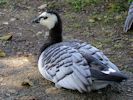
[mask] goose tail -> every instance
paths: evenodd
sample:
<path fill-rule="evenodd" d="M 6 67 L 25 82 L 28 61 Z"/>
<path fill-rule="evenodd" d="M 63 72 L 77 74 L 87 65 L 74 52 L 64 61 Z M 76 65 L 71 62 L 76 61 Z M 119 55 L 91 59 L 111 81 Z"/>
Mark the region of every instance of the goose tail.
<path fill-rule="evenodd" d="M 105 70 L 101 71 L 94 69 L 90 69 L 92 77 L 97 80 L 107 81 L 118 82 L 119 83 L 123 81 L 128 79 L 128 77 L 124 74 L 119 71 L 119 72 L 114 70 L 110 68 L 108 70 L 104 71 Z"/>

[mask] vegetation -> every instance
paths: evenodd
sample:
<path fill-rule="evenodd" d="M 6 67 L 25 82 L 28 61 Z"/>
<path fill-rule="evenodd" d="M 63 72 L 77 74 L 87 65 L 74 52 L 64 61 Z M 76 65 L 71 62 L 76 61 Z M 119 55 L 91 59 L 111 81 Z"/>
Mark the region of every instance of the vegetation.
<path fill-rule="evenodd" d="M 0 5 L 3 5 L 7 3 L 9 1 L 5 0 L 0 0 Z"/>
<path fill-rule="evenodd" d="M 116 0 L 116 1 L 109 3 L 109 10 L 112 12 L 118 12 L 125 11 L 128 6 L 129 6 L 128 3 L 129 2 L 125 3 L 122 2 L 126 2 L 126 0 L 123 0 L 119 1 L 121 0 Z"/>
<path fill-rule="evenodd" d="M 102 2 L 106 3 L 104 0 L 66 0 L 68 4 L 69 3 L 70 4 L 72 8 L 76 11 L 80 11 L 84 9 L 85 7 L 89 5 L 89 6 L 92 5 L 100 4 L 100 2 Z M 110 11 L 115 12 L 120 12 L 126 10 L 124 9 L 128 7 L 127 0 L 115 0 L 116 1 L 112 0 L 114 1 L 112 2 L 113 1 L 107 2 L 108 7 Z M 128 0 L 130 3 L 132 0 Z M 122 2 L 127 2 L 126 4 Z"/>
<path fill-rule="evenodd" d="M 128 0 L 129 3 L 133 2 L 133 0 Z"/>
<path fill-rule="evenodd" d="M 95 4 L 99 3 L 101 0 L 67 0 L 68 3 L 72 6 L 75 11 L 80 11 L 81 10 L 88 5 Z"/>

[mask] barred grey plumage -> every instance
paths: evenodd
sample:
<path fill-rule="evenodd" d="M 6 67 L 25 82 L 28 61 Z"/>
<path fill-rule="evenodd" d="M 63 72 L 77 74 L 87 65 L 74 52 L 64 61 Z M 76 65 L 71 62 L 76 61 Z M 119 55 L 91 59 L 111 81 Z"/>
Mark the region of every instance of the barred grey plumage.
<path fill-rule="evenodd" d="M 133 25 L 132 27 L 133 21 L 133 1 L 130 5 L 128 13 L 128 17 L 127 15 L 124 26 L 124 32 L 126 32 L 133 29 Z"/>
<path fill-rule="evenodd" d="M 119 71 L 119 70 L 101 51 L 90 44 L 77 40 L 62 42 L 62 37 L 61 33 L 62 31 L 62 27 L 60 18 L 58 14 L 54 12 L 46 12 L 40 15 L 41 19 L 43 15 L 44 19 L 37 20 L 39 19 L 34 20 L 34 22 L 41 23 L 41 24 L 46 26 L 50 29 L 49 36 L 47 43 L 44 44 L 42 50 L 41 49 L 41 54 L 38 61 L 38 67 L 40 72 L 43 76 L 45 78 L 50 81 L 54 82 L 56 87 L 61 88 L 61 87 L 74 90 L 77 90 L 82 93 L 83 92 L 88 92 L 92 90 L 97 90 L 105 87 L 113 82 L 120 82 L 126 79 L 127 79 L 127 77 Z M 52 18 L 52 22 L 50 22 L 51 20 Z M 47 16 L 48 19 L 46 19 Z"/>

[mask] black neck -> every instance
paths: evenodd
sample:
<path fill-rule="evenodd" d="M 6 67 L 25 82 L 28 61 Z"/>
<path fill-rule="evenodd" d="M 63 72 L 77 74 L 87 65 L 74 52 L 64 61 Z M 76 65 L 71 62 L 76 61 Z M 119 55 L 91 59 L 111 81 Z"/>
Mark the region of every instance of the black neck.
<path fill-rule="evenodd" d="M 44 44 L 41 48 L 40 50 L 40 54 L 48 47 L 51 45 L 61 42 L 62 42 L 62 24 L 60 20 L 59 19 L 58 23 L 56 23 L 54 27 L 49 31 L 49 36 L 47 40 L 46 40 Z"/>
<path fill-rule="evenodd" d="M 49 32 L 49 39 L 48 37 L 49 42 L 54 43 L 62 42 L 62 28 L 61 23 L 56 23 L 54 28 L 52 28 Z"/>

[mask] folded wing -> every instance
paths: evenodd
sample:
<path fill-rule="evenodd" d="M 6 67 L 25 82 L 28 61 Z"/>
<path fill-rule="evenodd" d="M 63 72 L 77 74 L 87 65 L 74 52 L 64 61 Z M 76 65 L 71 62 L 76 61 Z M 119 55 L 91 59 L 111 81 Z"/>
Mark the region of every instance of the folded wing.
<path fill-rule="evenodd" d="M 54 45 L 56 46 L 53 46 L 41 54 L 40 59 L 39 57 L 39 65 L 39 69 L 42 75 L 47 79 L 55 83 L 56 87 L 63 87 L 68 89 L 77 90 L 81 92 L 86 92 L 91 90 L 90 85 L 91 87 L 92 82 L 91 77 L 90 68 L 83 56 L 75 49 L 72 48 L 68 46 L 58 45 Z M 40 63 L 40 62 L 44 62 L 42 63 Z"/>
<path fill-rule="evenodd" d="M 124 32 L 126 32 L 132 29 L 133 28 L 132 23 L 133 25 L 133 4 L 132 2 L 129 8 L 128 15 L 125 21 L 124 28 Z"/>
<path fill-rule="evenodd" d="M 87 61 L 89 66 L 90 66 L 91 76 L 93 78 L 96 80 L 109 81 L 116 82 L 120 82 L 126 79 L 127 79 L 127 77 L 119 71 L 119 70 L 116 65 L 113 64 L 100 50 L 92 46 L 87 44 L 88 43 L 85 43 L 81 44 L 81 45 L 79 50 L 83 56 Z"/>

